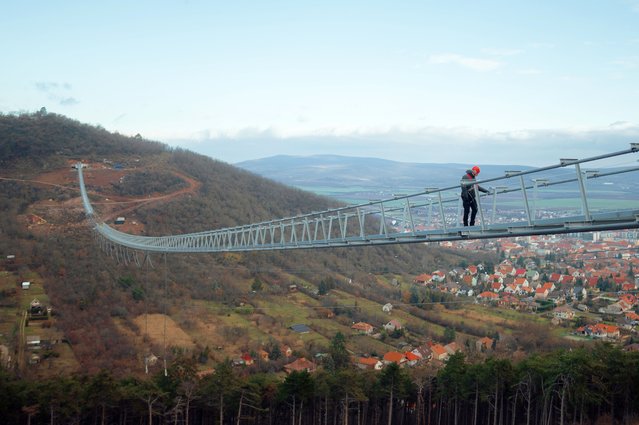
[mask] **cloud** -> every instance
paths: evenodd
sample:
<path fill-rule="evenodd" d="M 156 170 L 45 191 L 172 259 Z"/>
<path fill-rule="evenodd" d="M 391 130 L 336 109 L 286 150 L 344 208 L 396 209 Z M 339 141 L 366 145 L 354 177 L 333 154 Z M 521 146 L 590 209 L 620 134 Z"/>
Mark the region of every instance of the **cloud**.
<path fill-rule="evenodd" d="M 628 5 L 634 12 L 638 12 L 639 14 L 639 0 L 625 0 L 624 3 Z"/>
<path fill-rule="evenodd" d="M 537 75 L 542 74 L 542 71 L 538 69 L 533 68 L 530 68 L 526 69 L 521 69 L 517 71 L 519 74 L 526 75 Z"/>
<path fill-rule="evenodd" d="M 62 90 L 71 90 L 71 85 L 67 83 L 63 83 L 51 82 L 43 81 L 45 82 L 36 82 L 35 84 L 36 90 L 47 93 L 54 91 L 56 92 Z"/>
<path fill-rule="evenodd" d="M 496 48 L 482 48 L 481 52 L 489 55 L 498 56 L 511 56 L 519 54 L 523 52 L 523 50 L 519 49 Z"/>
<path fill-rule="evenodd" d="M 59 100 L 59 104 L 63 106 L 71 106 L 75 105 L 79 103 L 75 98 L 71 97 L 67 97 Z"/>
<path fill-rule="evenodd" d="M 494 60 L 477 58 L 462 56 L 457 54 L 449 53 L 444 53 L 446 54 L 432 55 L 429 59 L 429 63 L 434 64 L 450 64 L 450 63 L 459 65 L 463 67 L 471 69 L 475 71 L 491 71 L 501 67 L 502 63 Z"/>
<path fill-rule="evenodd" d="M 164 140 L 164 142 L 186 148 L 231 163 L 283 154 L 303 156 L 321 154 L 382 158 L 405 162 L 462 163 L 504 164 L 515 165 L 542 166 L 554 164 L 562 157 L 586 158 L 626 149 L 639 138 L 639 125 L 624 121 L 619 121 L 602 128 L 590 129 L 530 129 L 496 132 L 464 127 L 427 127 L 411 129 L 392 128 L 375 132 L 362 130 L 349 133 L 326 130 L 323 134 L 318 133 L 291 137 L 283 137 L 270 129 L 259 131 L 253 128 L 235 133 L 232 137 L 218 134 L 212 137 L 211 133 L 201 132 L 199 140 L 191 138 Z"/>
<path fill-rule="evenodd" d="M 625 69 L 634 69 L 639 68 L 639 56 L 632 56 L 628 57 L 620 58 L 611 62 L 613 64 Z"/>
<path fill-rule="evenodd" d="M 60 83 L 48 81 L 41 81 L 34 84 L 37 91 L 46 94 L 48 99 L 53 102 L 55 102 L 62 106 L 73 106 L 78 104 L 80 102 L 75 98 L 67 95 L 72 88 L 69 83 Z"/>
<path fill-rule="evenodd" d="M 532 42 L 528 45 L 532 48 L 539 49 L 551 49 L 555 47 L 555 44 L 546 42 Z"/>

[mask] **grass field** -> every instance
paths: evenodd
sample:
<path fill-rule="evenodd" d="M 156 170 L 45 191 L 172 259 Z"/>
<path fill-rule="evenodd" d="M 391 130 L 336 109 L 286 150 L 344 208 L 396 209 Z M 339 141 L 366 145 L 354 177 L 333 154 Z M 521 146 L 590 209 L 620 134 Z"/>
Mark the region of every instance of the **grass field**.
<path fill-rule="evenodd" d="M 23 344 L 27 341 L 19 341 L 19 328 L 22 316 L 29 308 L 32 301 L 36 298 L 43 306 L 50 307 L 50 301 L 45 289 L 44 281 L 36 272 L 28 271 L 20 275 L 3 270 L 0 274 L 0 291 L 4 291 L 6 295 L 0 308 L 0 343 L 6 345 L 12 350 L 17 349 L 17 344 Z M 79 370 L 79 365 L 70 347 L 63 343 L 58 343 L 52 347 L 56 355 L 43 359 L 41 364 L 27 365 L 25 372 L 40 377 L 48 377 L 63 373 L 71 373 Z M 30 320 L 24 330 L 24 336 L 39 336 L 41 340 L 60 341 L 64 338 L 61 332 L 55 328 L 55 321 L 49 321 L 53 326 L 43 327 L 44 320 Z M 22 289 L 21 284 L 24 280 L 31 282 L 29 289 Z M 30 357 L 33 352 L 25 349 L 25 356 Z M 43 356 L 42 349 L 38 353 Z"/>

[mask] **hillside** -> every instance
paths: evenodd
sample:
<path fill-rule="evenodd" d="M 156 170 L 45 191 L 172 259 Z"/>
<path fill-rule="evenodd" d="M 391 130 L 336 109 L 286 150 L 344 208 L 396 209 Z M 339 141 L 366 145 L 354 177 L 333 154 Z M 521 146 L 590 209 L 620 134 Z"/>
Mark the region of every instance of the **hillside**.
<path fill-rule="evenodd" d="M 426 187 L 453 188 L 452 193 L 457 194 L 459 180 L 466 170 L 475 164 L 400 162 L 376 158 L 354 157 L 331 155 L 294 156 L 277 155 L 260 159 L 236 163 L 238 167 L 285 184 L 337 199 L 347 203 L 365 203 L 372 199 L 389 198 L 398 193 L 408 194 L 422 192 Z M 602 202 L 621 202 L 638 199 L 636 190 L 623 174 L 617 176 L 612 173 L 606 177 L 587 181 L 588 193 Z M 481 168 L 479 181 L 504 176 L 507 170 L 516 170 L 525 171 L 535 168 L 525 165 L 525 158 L 521 158 L 521 162 L 514 164 L 478 164 Z M 555 190 L 539 193 L 540 203 L 545 201 L 548 209 L 552 209 L 554 199 L 575 199 L 575 194 L 569 190 Z M 550 171 L 546 175 L 552 182 L 575 177 L 572 170 L 562 168 Z M 609 168 L 589 171 L 604 172 L 614 172 L 620 164 L 612 163 Z M 557 164 L 558 159 L 549 158 L 547 165 Z M 490 187 L 496 182 L 488 182 L 485 186 Z"/>
<path fill-rule="evenodd" d="M 142 372 L 145 357 L 150 354 L 168 358 L 184 350 L 203 358 L 203 364 L 272 344 L 287 344 L 299 352 L 311 354 L 324 349 L 337 331 L 348 332 L 353 319 L 367 316 L 356 308 L 335 308 L 365 298 L 377 303 L 402 300 L 413 277 L 421 272 L 469 261 L 468 256 L 431 245 L 240 254 L 153 256 L 139 268 L 127 253 L 110 250 L 110 254 L 101 251 L 84 221 L 73 164 L 81 160 L 92 165 L 86 170 L 87 185 L 96 211 L 107 223 L 122 215 L 127 219 L 121 230 L 148 235 L 168 235 L 221 228 L 336 206 L 336 201 L 291 188 L 221 162 L 155 142 L 114 134 L 53 114 L 41 113 L 0 117 L 0 204 L 4 213 L 0 218 L 0 247 L 4 305 L 2 318 L 6 330 L 31 300 L 30 293 L 15 291 L 21 281 L 32 281 L 41 301 L 51 306 L 53 316 L 39 327 L 27 326 L 27 334 L 52 332 L 49 338 L 67 342 L 64 351 L 59 344 L 48 353 L 47 364 L 24 369 L 24 373 L 45 374 L 56 373 L 56 368 L 94 372 L 105 367 L 125 374 Z M 385 342 L 349 340 L 349 348 L 357 352 L 383 351 L 392 347 Z M 314 332 L 300 336 L 288 327 L 300 322 L 310 325 Z M 17 335 L 3 331 L 1 344 L 14 348 L 18 346 Z M 325 297 L 317 296 L 317 288 L 328 281 L 334 289 Z"/>
<path fill-rule="evenodd" d="M 267 176 L 279 182 L 298 187 L 327 187 L 351 189 L 356 188 L 381 189 L 387 191 L 400 190 L 410 188 L 420 190 L 427 186 L 444 187 L 455 185 L 465 171 L 476 164 L 400 162 L 377 158 L 352 157 L 335 155 L 292 156 L 286 155 L 278 155 L 270 157 L 236 163 L 237 166 L 262 176 Z M 532 168 L 527 166 L 479 164 L 482 170 L 481 178 L 498 177 L 507 169 L 526 170 Z"/>

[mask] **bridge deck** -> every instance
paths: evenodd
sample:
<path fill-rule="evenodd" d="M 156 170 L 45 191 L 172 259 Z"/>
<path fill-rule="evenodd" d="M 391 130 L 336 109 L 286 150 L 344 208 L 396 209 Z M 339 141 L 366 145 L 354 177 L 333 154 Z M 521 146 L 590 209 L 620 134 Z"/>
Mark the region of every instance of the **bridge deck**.
<path fill-rule="evenodd" d="M 592 165 L 606 167 L 606 161 L 612 158 L 631 158 L 627 163 L 637 162 L 634 156 L 639 150 L 639 144 L 631 144 L 630 149 L 581 160 L 565 159 L 556 165 L 524 171 L 508 171 L 504 176 L 475 182 L 484 186 L 490 182 L 490 193 L 482 194 L 474 187 L 479 206 L 478 225 L 467 227 L 460 225 L 461 201 L 459 197 L 460 183 L 444 188 L 429 188 L 419 193 L 406 195 L 292 217 L 234 227 L 180 235 L 150 237 L 122 233 L 100 221 L 91 204 L 84 182 L 82 165 L 77 167 L 82 198 L 86 214 L 96 232 L 109 243 L 136 250 L 155 252 L 174 252 L 189 253 L 300 249 L 449 241 L 535 235 L 570 233 L 639 228 L 639 167 L 635 166 L 592 169 Z M 611 189 L 623 193 L 622 200 L 614 203 L 601 196 Z M 601 185 L 587 191 L 587 182 L 602 181 Z M 582 164 L 590 167 L 582 170 Z"/>

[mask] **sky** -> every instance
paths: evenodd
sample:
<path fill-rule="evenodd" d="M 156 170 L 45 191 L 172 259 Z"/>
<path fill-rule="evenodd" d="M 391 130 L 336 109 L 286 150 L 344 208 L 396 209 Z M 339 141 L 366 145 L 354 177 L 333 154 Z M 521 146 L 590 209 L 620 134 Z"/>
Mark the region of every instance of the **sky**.
<path fill-rule="evenodd" d="M 188 149 L 231 163 L 277 155 L 332 154 L 371 157 L 410 162 L 549 165 L 564 157 L 581 158 L 626 149 L 630 142 L 639 142 L 639 0 L 433 1 L 327 0 L 211 1 L 3 1 L 0 10 L 0 114 L 32 112 L 42 109 L 125 135 L 136 135 Z"/>

